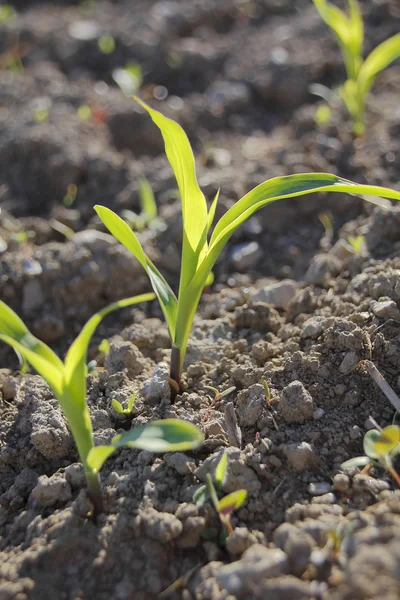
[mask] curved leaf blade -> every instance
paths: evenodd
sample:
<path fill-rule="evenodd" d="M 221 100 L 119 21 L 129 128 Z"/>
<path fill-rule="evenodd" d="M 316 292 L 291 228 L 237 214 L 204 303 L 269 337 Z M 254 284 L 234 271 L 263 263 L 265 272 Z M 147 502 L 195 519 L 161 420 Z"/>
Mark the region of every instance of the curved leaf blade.
<path fill-rule="evenodd" d="M 204 435 L 194 424 L 178 419 L 165 419 L 152 422 L 141 427 L 136 427 L 128 431 L 113 438 L 112 442 L 113 446 L 117 448 L 125 446 L 138 448 L 154 452 L 184 451 L 193 449 L 199 446 L 204 440 Z"/>
<path fill-rule="evenodd" d="M 151 108 L 137 97 L 135 99 L 148 113 L 161 132 L 165 145 L 166 154 L 175 176 L 181 197 L 183 222 L 184 229 L 180 286 L 180 291 L 184 292 L 195 272 L 200 258 L 207 248 L 207 224 L 208 220 L 206 200 L 199 187 L 196 176 L 194 156 L 188 139 L 185 132 L 179 124 Z"/>
<path fill-rule="evenodd" d="M 91 317 L 70 347 L 65 358 L 65 382 L 69 390 L 72 397 L 76 403 L 83 406 L 85 404 L 86 388 L 85 375 L 86 377 L 86 356 L 88 347 L 95 330 L 103 318 L 115 310 L 146 301 L 153 300 L 156 296 L 152 293 L 140 295 L 114 302 Z"/>
<path fill-rule="evenodd" d="M 217 487 L 222 488 L 227 469 L 228 463 L 228 456 L 226 450 L 224 450 L 216 468 L 215 475 L 215 482 L 217 486 Z"/>
<path fill-rule="evenodd" d="M 247 498 L 247 491 L 243 489 L 231 493 L 226 496 L 219 501 L 216 509 L 219 514 L 225 516 L 231 515 L 234 511 L 238 509 L 243 505 Z"/>
<path fill-rule="evenodd" d="M 369 92 L 378 74 L 400 57 L 400 33 L 393 36 L 376 47 L 369 55 L 364 62 L 359 72 L 358 82 L 360 93 L 364 96 Z"/>
<path fill-rule="evenodd" d="M 177 307 L 178 302 L 174 294 L 169 285 L 155 266 L 145 254 L 137 237 L 126 223 L 115 213 L 104 206 L 96 205 L 94 208 L 100 218 L 112 235 L 132 253 L 139 262 L 146 272 L 150 280 L 153 289 L 156 294 L 168 326 L 171 339 L 173 339 L 175 334 Z"/>
<path fill-rule="evenodd" d="M 116 449 L 113 445 L 101 445 L 92 448 L 89 452 L 86 460 L 88 467 L 96 473 L 100 471 L 104 463 L 110 455 L 114 453 Z"/>

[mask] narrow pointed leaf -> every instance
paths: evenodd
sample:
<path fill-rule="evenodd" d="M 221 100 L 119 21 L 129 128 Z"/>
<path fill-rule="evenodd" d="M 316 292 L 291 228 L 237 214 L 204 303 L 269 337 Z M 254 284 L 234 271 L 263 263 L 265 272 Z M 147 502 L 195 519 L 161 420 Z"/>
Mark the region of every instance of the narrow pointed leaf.
<path fill-rule="evenodd" d="M 63 369 L 63 364 L 62 362 L 57 356 L 46 344 L 31 334 L 31 333 L 23 322 L 14 311 L 3 302 L 0 300 L 0 333 L 11 338 L 28 350 L 32 351 L 46 360 L 58 369 Z"/>
<path fill-rule="evenodd" d="M 32 366 L 36 370 L 38 374 L 42 376 L 51 388 L 54 394 L 59 397 L 62 392 L 63 380 L 64 375 L 62 362 L 60 361 L 61 366 L 56 366 L 40 354 L 36 353 L 36 349 L 32 350 L 8 335 L 0 334 L 0 340 L 6 343 L 20 353 Z M 21 341 L 26 342 L 26 337 Z M 32 339 L 36 339 L 33 335 Z M 30 339 L 29 343 L 32 343 Z"/>
<path fill-rule="evenodd" d="M 111 404 L 115 411 L 119 413 L 119 414 L 123 414 L 124 410 L 123 411 L 123 407 L 120 402 L 115 399 L 112 399 Z"/>
<path fill-rule="evenodd" d="M 110 233 L 132 253 L 139 262 L 146 272 L 150 280 L 153 289 L 156 294 L 167 323 L 171 339 L 173 339 L 175 334 L 177 307 L 177 300 L 169 285 L 155 266 L 145 254 L 137 237 L 126 223 L 115 213 L 109 209 L 97 204 L 94 208 L 105 226 L 109 229 Z"/>
<path fill-rule="evenodd" d="M 89 468 L 96 472 L 100 471 L 104 463 L 110 455 L 114 453 L 116 449 L 113 445 L 100 445 L 92 448 L 89 452 L 87 458 L 87 464 Z"/>
<path fill-rule="evenodd" d="M 136 304 L 142 302 L 151 300 L 155 297 L 153 293 L 140 295 L 115 302 L 106 307 L 91 317 L 70 347 L 67 353 L 65 361 L 65 380 L 73 399 L 81 405 L 85 405 L 86 387 L 85 377 L 86 375 L 86 356 L 88 347 L 95 330 L 103 318 L 115 310 Z"/>
<path fill-rule="evenodd" d="M 216 209 L 218 202 L 220 193 L 220 189 L 218 189 L 218 190 L 208 212 L 207 227 L 207 232 L 209 231 L 212 226 L 214 220 Z"/>
<path fill-rule="evenodd" d="M 217 487 L 222 488 L 227 469 L 228 463 L 228 456 L 226 451 L 224 450 L 216 468 L 215 475 L 215 482 L 217 486 Z"/>
<path fill-rule="evenodd" d="M 198 507 L 202 506 L 208 501 L 209 497 L 208 491 L 206 485 L 203 485 L 197 489 L 193 496 L 193 500 Z"/>
<path fill-rule="evenodd" d="M 140 100 L 136 97 L 135 100 L 148 112 L 153 121 L 159 128 L 164 140 L 166 154 L 174 173 L 179 189 L 182 205 L 183 225 L 184 229 L 180 286 L 180 291 L 184 292 L 196 270 L 199 259 L 205 251 L 207 246 L 207 206 L 205 198 L 198 185 L 195 170 L 195 163 L 192 150 L 186 134 L 179 124 L 169 119 Z"/>
<path fill-rule="evenodd" d="M 217 512 L 222 515 L 226 516 L 231 514 L 238 509 L 243 505 L 247 498 L 247 491 L 243 489 L 234 492 L 226 496 L 219 501 L 217 507 Z"/>
<path fill-rule="evenodd" d="M 112 443 L 116 448 L 124 446 L 140 448 L 146 450 L 156 452 L 183 451 L 193 449 L 199 446 L 205 438 L 202 433 L 194 424 L 178 419 L 166 419 L 164 420 L 154 421 L 142 427 L 136 427 L 125 433 L 119 435 L 113 438 Z"/>
<path fill-rule="evenodd" d="M 400 32 L 382 43 L 371 52 L 364 62 L 359 73 L 358 82 L 361 94 L 364 95 L 368 93 L 372 86 L 378 74 L 400 57 Z"/>
<path fill-rule="evenodd" d="M 141 211 L 146 218 L 147 221 L 149 222 L 153 220 L 157 217 L 157 206 L 155 200 L 153 191 L 148 180 L 144 177 L 139 177 L 139 191 L 141 203 Z"/>

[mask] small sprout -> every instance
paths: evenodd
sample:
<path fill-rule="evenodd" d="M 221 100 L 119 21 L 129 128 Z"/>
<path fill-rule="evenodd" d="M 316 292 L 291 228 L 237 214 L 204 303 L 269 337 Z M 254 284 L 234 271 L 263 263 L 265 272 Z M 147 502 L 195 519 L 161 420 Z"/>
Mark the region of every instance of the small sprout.
<path fill-rule="evenodd" d="M 76 198 L 77 192 L 77 185 L 70 183 L 67 188 L 67 193 L 63 199 L 63 203 L 68 209 L 73 204 Z"/>
<path fill-rule="evenodd" d="M 16 20 L 17 14 L 15 10 L 11 5 L 6 4 L 1 6 L 0 7 L 0 25 L 7 24 L 11 23 L 11 22 Z"/>
<path fill-rule="evenodd" d="M 142 84 L 143 78 L 142 70 L 138 62 L 130 62 L 123 68 L 118 68 L 113 71 L 112 76 L 117 85 L 118 85 L 125 96 L 130 97 L 138 92 Z"/>
<path fill-rule="evenodd" d="M 167 156 L 177 180 L 182 205 L 183 225 L 183 241 L 179 289 L 177 297 L 163 276 L 145 253 L 139 240 L 130 227 L 114 212 L 103 206 L 95 205 L 95 210 L 110 233 L 128 249 L 146 271 L 167 323 L 171 341 L 170 380 L 176 382 L 172 393 L 179 389 L 187 346 L 195 314 L 202 294 L 214 265 L 227 243 L 238 228 L 262 207 L 282 199 L 307 196 L 311 193 L 336 192 L 366 196 L 377 196 L 400 200 L 400 192 L 375 186 L 359 185 L 335 175 L 324 173 L 306 173 L 273 178 L 260 184 L 237 201 L 219 220 L 214 227 L 214 220 L 219 194 L 217 193 L 209 207 L 197 181 L 193 151 L 185 132 L 177 123 L 135 98 L 138 103 L 144 108 L 161 131 L 164 141 Z"/>
<path fill-rule="evenodd" d="M 77 115 L 80 120 L 85 121 L 89 120 L 90 119 L 92 115 L 92 111 L 89 105 L 82 105 L 78 107 L 77 111 Z"/>
<path fill-rule="evenodd" d="M 97 361 L 94 359 L 87 364 L 87 368 L 88 374 L 94 372 L 97 367 Z"/>
<path fill-rule="evenodd" d="M 325 230 L 325 234 L 326 238 L 330 241 L 332 241 L 334 233 L 334 229 L 333 216 L 331 212 L 332 211 L 326 211 L 319 214 L 318 217 L 319 220 L 323 226 Z"/>
<path fill-rule="evenodd" d="M 128 401 L 128 404 L 126 409 L 124 409 L 121 403 L 115 399 L 114 398 L 111 402 L 112 406 L 116 412 L 122 415 L 126 416 L 130 416 L 132 412 L 134 403 L 137 393 L 133 393 L 130 397 Z"/>
<path fill-rule="evenodd" d="M 127 209 L 123 211 L 124 218 L 131 228 L 139 232 L 143 231 L 148 226 L 157 224 L 159 221 L 157 207 L 153 191 L 148 180 L 144 177 L 139 177 L 139 195 L 141 206 L 141 212 L 138 214 L 131 210 Z"/>
<path fill-rule="evenodd" d="M 364 235 L 359 235 L 357 236 L 349 236 L 347 239 L 348 244 L 350 245 L 355 255 L 359 256 L 366 252 L 365 251 L 365 239 Z"/>
<path fill-rule="evenodd" d="M 326 125 L 328 123 L 332 120 L 332 111 L 330 107 L 325 104 L 321 104 L 317 109 L 314 116 L 314 120 L 317 125 L 320 126 Z"/>
<path fill-rule="evenodd" d="M 205 385 L 204 388 L 209 390 L 213 392 L 214 394 L 214 398 L 211 403 L 210 407 L 216 404 L 216 402 L 226 397 L 235 391 L 236 391 L 236 387 L 232 386 L 221 392 L 216 388 L 212 386 L 209 386 Z"/>
<path fill-rule="evenodd" d="M 109 340 L 104 338 L 101 342 L 98 347 L 98 351 L 106 355 L 109 353 L 110 349 L 110 344 Z"/>
<path fill-rule="evenodd" d="M 279 399 L 279 396 L 275 396 L 271 398 L 271 395 L 268 383 L 264 377 L 262 380 L 262 384 L 264 388 L 265 396 L 265 397 L 267 401 L 268 407 L 270 407 L 272 403 Z"/>
<path fill-rule="evenodd" d="M 102 35 L 98 40 L 98 45 L 99 49 L 102 53 L 106 55 L 111 54 L 113 53 L 116 47 L 116 44 L 114 38 L 110 35 Z"/>
<path fill-rule="evenodd" d="M 353 121 L 353 131 L 355 135 L 363 135 L 366 129 L 365 116 L 365 109 L 366 99 L 378 75 L 400 56 L 400 33 L 393 36 L 376 47 L 364 61 L 363 55 L 364 35 L 364 26 L 358 0 L 348 0 L 349 15 L 327 0 L 312 0 L 321 17 L 332 31 L 336 38 L 345 64 L 347 79 L 339 89 L 339 95 L 347 109 Z"/>
<path fill-rule="evenodd" d="M 72 238 L 75 234 L 74 230 L 68 226 L 61 222 L 53 218 L 49 221 L 50 226 L 56 231 L 67 238 L 68 239 Z"/>
<path fill-rule="evenodd" d="M 36 237 L 36 233 L 33 231 L 30 230 L 26 231 L 22 231 L 14 233 L 12 233 L 10 237 L 14 241 L 18 243 L 24 243 L 28 242 L 29 239 L 33 239 Z"/>
<path fill-rule="evenodd" d="M 49 110 L 46 108 L 39 108 L 34 111 L 34 118 L 37 123 L 43 123 L 48 121 L 49 119 Z"/>
<path fill-rule="evenodd" d="M 224 450 L 215 471 L 215 486 L 212 477 L 208 472 L 206 475 L 206 484 L 201 486 L 194 494 L 193 499 L 197 506 L 203 506 L 207 501 L 211 502 L 218 515 L 221 522 L 225 529 L 225 535 L 222 537 L 225 539 L 226 533 L 232 533 L 233 529 L 230 520 L 230 518 L 234 511 L 240 508 L 247 498 L 247 491 L 243 489 L 234 492 L 225 496 L 220 499 L 218 494 L 223 494 L 222 487 L 226 474 L 228 463 L 228 453 Z"/>

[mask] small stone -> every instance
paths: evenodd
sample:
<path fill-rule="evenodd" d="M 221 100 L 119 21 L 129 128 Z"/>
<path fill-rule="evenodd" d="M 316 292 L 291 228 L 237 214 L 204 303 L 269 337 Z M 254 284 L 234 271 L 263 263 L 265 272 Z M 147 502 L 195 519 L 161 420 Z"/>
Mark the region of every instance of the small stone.
<path fill-rule="evenodd" d="M 320 496 L 316 496 L 312 498 L 311 502 L 314 504 L 322 504 L 324 505 L 329 504 L 333 504 L 336 502 L 336 498 L 334 493 L 330 492 L 331 493 L 324 494 Z"/>
<path fill-rule="evenodd" d="M 368 475 L 358 474 L 353 477 L 352 487 L 354 492 L 365 492 L 367 491 L 374 495 L 378 495 L 381 491 L 389 489 L 389 484 L 385 481 L 378 479 L 374 479 Z"/>
<path fill-rule="evenodd" d="M 165 460 L 168 466 L 174 469 L 178 474 L 183 476 L 192 473 L 196 468 L 196 463 L 185 454 L 180 452 L 176 452 L 172 454 L 167 454 Z"/>
<path fill-rule="evenodd" d="M 290 465 L 297 471 L 302 471 L 312 466 L 317 462 L 317 458 L 314 452 L 312 447 L 309 443 L 305 442 L 301 442 L 300 444 L 296 443 L 284 445 L 282 449 Z"/>
<path fill-rule="evenodd" d="M 230 258 L 234 268 L 240 272 L 244 272 L 248 269 L 254 268 L 258 261 L 262 256 L 262 250 L 256 241 L 240 244 L 234 246 L 231 252 Z"/>
<path fill-rule="evenodd" d="M 318 408 L 313 411 L 313 419 L 316 420 L 320 419 L 325 413 L 325 412 L 322 408 Z"/>
<path fill-rule="evenodd" d="M 109 374 L 114 374 L 124 370 L 129 378 L 133 379 L 142 373 L 146 365 L 146 360 L 136 345 L 128 341 L 113 341 L 110 345 L 110 349 L 105 360 L 105 367 Z"/>
<path fill-rule="evenodd" d="M 340 271 L 341 265 L 341 261 L 334 256 L 327 254 L 323 255 L 319 255 L 313 258 L 305 274 L 304 278 L 307 283 L 314 284 L 324 284 L 329 280 L 331 276 L 336 276 Z"/>
<path fill-rule="evenodd" d="M 360 438 L 362 435 L 361 429 L 356 425 L 354 425 L 350 430 L 350 438 L 354 440 Z"/>
<path fill-rule="evenodd" d="M 17 383 L 16 381 L 13 377 L 9 376 L 3 379 L 0 383 L 2 384 L 2 388 L 3 398 L 8 401 L 13 399 L 16 396 L 17 392 Z"/>
<path fill-rule="evenodd" d="M 337 240 L 333 247 L 329 250 L 329 254 L 336 257 L 338 260 L 343 261 L 352 256 L 354 256 L 354 252 L 349 244 L 342 238 Z"/>
<path fill-rule="evenodd" d="M 240 392 L 237 397 L 236 411 L 241 426 L 252 426 L 256 424 L 261 415 L 263 408 L 266 403 L 265 392 L 263 386 L 259 384 L 254 384 L 247 389 Z"/>
<path fill-rule="evenodd" d="M 71 488 L 69 484 L 61 473 L 56 473 L 49 478 L 45 475 L 39 477 L 38 481 L 35 487 L 32 491 L 31 496 L 39 505 L 46 507 L 52 506 L 59 503 L 64 503 L 71 499 L 72 495 Z"/>
<path fill-rule="evenodd" d="M 148 508 L 140 514 L 139 518 L 141 527 L 142 530 L 147 537 L 165 543 L 169 542 L 179 537 L 182 532 L 183 528 L 182 522 L 173 515 L 165 512 L 159 512 L 152 508 Z"/>
<path fill-rule="evenodd" d="M 322 316 L 316 316 L 308 319 L 304 322 L 301 330 L 300 337 L 303 339 L 311 338 L 314 339 L 318 338 L 325 330 L 326 324 L 327 319 Z"/>
<path fill-rule="evenodd" d="M 238 527 L 231 533 L 229 535 L 225 542 L 226 548 L 231 555 L 242 555 L 247 549 L 258 541 L 256 536 L 245 527 Z"/>
<path fill-rule="evenodd" d="M 225 437 L 226 433 L 224 425 L 224 419 L 213 419 L 206 422 L 204 426 L 204 431 L 207 438 L 210 437 L 221 436 Z"/>
<path fill-rule="evenodd" d="M 375 301 L 371 302 L 371 308 L 374 314 L 378 317 L 384 319 L 393 319 L 399 322 L 400 318 L 400 312 L 395 301 L 388 299 L 387 300 Z"/>
<path fill-rule="evenodd" d="M 284 388 L 281 394 L 279 402 L 278 411 L 286 423 L 300 423 L 312 418 L 313 414 L 313 399 L 301 382 L 296 380 L 292 382 Z"/>
<path fill-rule="evenodd" d="M 357 353 L 353 351 L 348 351 L 345 355 L 339 367 L 339 371 L 343 374 L 345 374 L 351 371 L 356 365 L 359 361 L 359 359 Z"/>
<path fill-rule="evenodd" d="M 286 310 L 290 302 L 297 292 L 298 284 L 294 281 L 288 279 L 277 283 L 265 286 L 253 294 L 252 299 L 254 301 L 260 301 L 275 305 L 277 307 Z"/>
<path fill-rule="evenodd" d="M 229 593 L 236 596 L 241 595 L 247 590 L 253 590 L 261 580 L 266 578 L 277 577 L 288 572 L 288 560 L 285 552 L 277 548 L 267 548 L 260 544 L 255 544 L 246 550 L 241 559 L 230 564 L 220 567 L 216 575 L 216 578 L 220 587 Z"/>
<path fill-rule="evenodd" d="M 150 403 L 165 398 L 170 398 L 169 371 L 169 366 L 165 363 L 159 363 L 156 367 L 150 379 L 146 380 L 143 386 L 142 391 L 145 401 Z"/>
<path fill-rule="evenodd" d="M 331 491 L 332 487 L 332 485 L 328 482 L 317 482 L 313 483 L 310 483 L 307 489 L 309 493 L 313 496 L 321 496 Z"/>
<path fill-rule="evenodd" d="M 342 493 L 344 493 L 348 491 L 350 486 L 350 479 L 348 475 L 341 473 L 339 473 L 334 476 L 333 481 L 333 486 L 336 491 Z"/>

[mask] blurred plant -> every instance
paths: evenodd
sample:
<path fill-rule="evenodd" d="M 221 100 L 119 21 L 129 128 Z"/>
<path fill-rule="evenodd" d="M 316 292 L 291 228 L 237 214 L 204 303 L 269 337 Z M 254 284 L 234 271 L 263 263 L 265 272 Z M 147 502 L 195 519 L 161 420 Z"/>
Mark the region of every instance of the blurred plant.
<path fill-rule="evenodd" d="M 197 506 L 203 506 L 206 502 L 210 501 L 216 511 L 221 522 L 225 530 L 223 536 L 224 540 L 227 534 L 233 532 L 233 528 L 230 521 L 231 515 L 243 505 L 247 498 L 247 491 L 243 489 L 238 490 L 223 497 L 223 486 L 226 475 L 228 464 L 228 456 L 225 450 L 224 450 L 216 468 L 214 477 L 215 486 L 211 475 L 207 472 L 206 479 L 206 484 L 201 486 L 194 494 L 193 499 Z M 222 496 L 221 500 L 218 496 Z"/>
<path fill-rule="evenodd" d="M 347 239 L 348 244 L 350 245 L 353 251 L 356 256 L 359 256 L 365 253 L 366 247 L 365 240 L 365 236 L 363 235 L 359 235 L 357 236 L 349 236 Z"/>
<path fill-rule="evenodd" d="M 130 416 L 132 413 L 133 408 L 137 393 L 133 393 L 128 400 L 127 407 L 128 408 L 124 409 L 121 403 L 115 399 L 112 400 L 111 404 L 115 411 L 120 414 L 126 416 Z"/>
<path fill-rule="evenodd" d="M 363 135 L 366 129 L 365 118 L 365 108 L 366 98 L 379 74 L 400 56 L 400 33 L 393 36 L 374 49 L 365 60 L 363 59 L 364 27 L 361 12 L 357 0 L 348 0 L 349 15 L 327 0 L 312 0 L 321 17 L 334 33 L 342 55 L 348 80 L 339 88 L 339 96 L 345 105 L 353 121 L 353 130 L 356 135 Z"/>
<path fill-rule="evenodd" d="M 76 198 L 77 193 L 78 189 L 76 185 L 72 183 L 67 186 L 67 192 L 63 199 L 63 203 L 68 209 L 73 204 Z"/>
<path fill-rule="evenodd" d="M 139 91 L 143 81 L 143 73 L 140 64 L 136 62 L 130 62 L 123 68 L 115 69 L 112 74 L 113 79 L 127 97 L 134 95 Z"/>
<path fill-rule="evenodd" d="M 141 212 L 138 214 L 133 211 L 125 209 L 122 213 L 125 220 L 133 230 L 140 232 L 151 225 L 155 226 L 159 223 L 157 207 L 153 191 L 149 182 L 146 177 L 143 176 L 138 178 L 139 184 L 139 196 L 141 208 Z"/>
<path fill-rule="evenodd" d="M 98 45 L 99 49 L 102 53 L 106 55 L 111 54 L 115 51 L 116 46 L 115 39 L 110 35 L 102 35 L 98 40 Z"/>
<path fill-rule="evenodd" d="M 98 347 L 99 352 L 104 353 L 102 354 L 106 355 L 109 353 L 110 349 L 110 344 L 109 340 L 104 338 L 101 342 Z"/>

